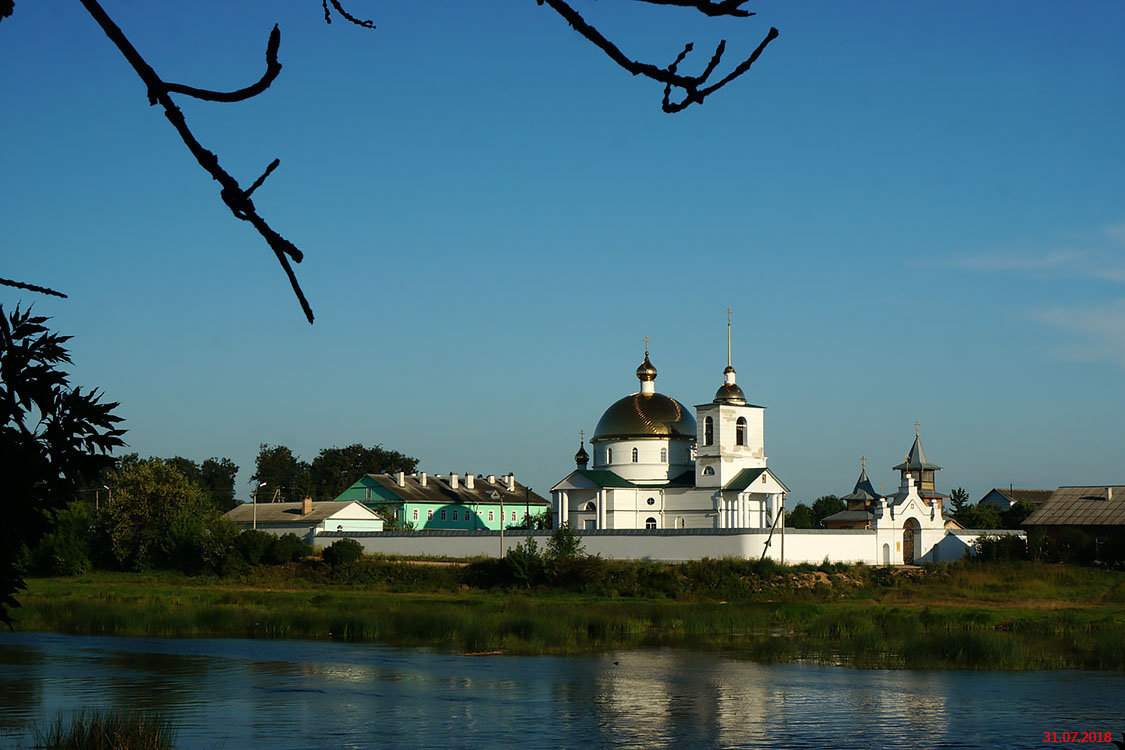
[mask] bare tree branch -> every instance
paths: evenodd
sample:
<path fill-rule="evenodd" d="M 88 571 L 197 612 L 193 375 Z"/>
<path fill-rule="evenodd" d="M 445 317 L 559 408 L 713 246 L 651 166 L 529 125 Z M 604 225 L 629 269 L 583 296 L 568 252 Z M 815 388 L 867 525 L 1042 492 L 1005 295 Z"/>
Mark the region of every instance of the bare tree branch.
<path fill-rule="evenodd" d="M 297 280 L 289 261 L 300 262 L 303 258 L 302 252 L 268 225 L 257 213 L 248 192 L 242 190 L 237 180 L 221 167 L 215 154 L 203 148 L 189 128 L 182 113 L 169 96 L 170 88 L 157 74 L 95 0 L 79 0 L 134 69 L 147 87 L 150 104 L 161 104 L 167 118 L 197 161 L 221 186 L 220 197 L 237 218 L 250 222 L 271 248 L 287 276 L 310 325 L 314 320 L 314 315 Z M 271 45 L 276 53 L 274 34 L 271 34 Z"/>
<path fill-rule="evenodd" d="M 349 14 L 342 6 L 338 0 L 322 0 L 325 22 L 331 24 L 331 18 L 329 8 L 329 2 L 332 6 L 343 18 L 356 25 L 366 28 L 372 29 L 376 28 L 374 23 L 369 20 L 362 20 Z"/>
<path fill-rule="evenodd" d="M 57 296 L 63 298 L 68 298 L 68 295 L 49 288 L 12 280 L 0 278 L 0 285 L 23 289 L 44 294 Z"/>
<path fill-rule="evenodd" d="M 618 65 L 634 75 L 641 75 L 665 84 L 666 88 L 662 104 L 663 111 L 670 113 L 679 112 L 694 103 L 701 104 L 706 97 L 748 71 L 768 44 L 780 34 L 773 26 L 754 52 L 718 83 L 702 88 L 721 60 L 726 42 L 722 39 L 703 73 L 697 76 L 680 75 L 676 70 L 694 46 L 689 42 L 671 65 L 664 68 L 631 59 L 589 23 L 565 0 L 536 0 L 539 5 L 546 4 L 566 20 L 572 28 L 600 49 Z M 738 7 L 742 3 L 729 0 L 713 3 L 706 0 L 637 0 L 658 4 L 666 4 L 695 8 L 708 15 L 743 15 Z M 680 102 L 670 102 L 672 88 L 681 89 L 684 95 Z"/>
<path fill-rule="evenodd" d="M 705 15 L 714 17 L 721 16 L 748 17 L 756 14 L 740 7 L 748 0 L 720 0 L 720 2 L 712 2 L 708 0 L 636 0 L 640 2 L 644 2 L 652 4 L 695 8 Z"/>
<path fill-rule="evenodd" d="M 263 92 L 269 87 L 279 74 L 282 67 L 277 57 L 280 41 L 280 32 L 276 23 L 269 36 L 266 53 L 267 69 L 260 80 L 252 85 L 233 92 L 220 92 L 202 89 L 175 83 L 164 83 L 165 89 L 172 93 L 182 93 L 202 100 L 222 102 L 236 102 L 246 100 Z"/>

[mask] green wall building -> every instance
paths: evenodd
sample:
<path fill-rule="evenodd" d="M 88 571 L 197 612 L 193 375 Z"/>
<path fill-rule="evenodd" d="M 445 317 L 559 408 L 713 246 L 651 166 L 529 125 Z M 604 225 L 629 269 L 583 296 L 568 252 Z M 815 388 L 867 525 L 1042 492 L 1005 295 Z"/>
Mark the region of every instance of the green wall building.
<path fill-rule="evenodd" d="M 551 509 L 550 502 L 515 480 L 512 474 L 498 477 L 494 475 L 455 474 L 429 476 L 425 473 L 366 474 L 334 499 L 338 501 L 358 501 L 382 515 L 389 528 L 484 530 L 499 530 L 502 522 L 505 528 L 526 527 L 528 518 L 535 519 Z"/>

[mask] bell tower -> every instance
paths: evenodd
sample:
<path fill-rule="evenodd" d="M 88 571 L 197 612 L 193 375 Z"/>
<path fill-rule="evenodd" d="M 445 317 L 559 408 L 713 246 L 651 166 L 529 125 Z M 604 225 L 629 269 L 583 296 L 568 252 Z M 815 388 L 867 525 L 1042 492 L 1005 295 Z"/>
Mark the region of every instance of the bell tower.
<path fill-rule="evenodd" d="M 727 308 L 727 365 L 723 372 L 724 380 L 711 403 L 696 406 L 697 423 L 696 460 L 696 473 L 695 482 L 697 487 L 724 487 L 743 470 L 766 467 L 766 457 L 764 451 L 764 407 L 748 404 L 742 389 L 736 384 L 736 372 L 732 365 L 731 346 L 731 309 Z"/>

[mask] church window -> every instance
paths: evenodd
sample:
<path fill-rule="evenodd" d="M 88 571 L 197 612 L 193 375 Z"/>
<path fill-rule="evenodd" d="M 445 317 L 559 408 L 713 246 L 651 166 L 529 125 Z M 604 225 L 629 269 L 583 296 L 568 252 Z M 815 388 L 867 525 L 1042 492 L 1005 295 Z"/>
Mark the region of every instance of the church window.
<path fill-rule="evenodd" d="M 663 463 L 667 463 L 668 459 L 668 452 L 667 448 L 661 448 L 660 455 L 660 461 Z"/>
<path fill-rule="evenodd" d="M 612 449 L 607 447 L 606 452 L 606 464 L 612 464 L 613 459 L 612 456 Z"/>
<path fill-rule="evenodd" d="M 517 513 L 514 509 L 511 513 L 511 521 L 514 522 L 517 520 Z"/>
<path fill-rule="evenodd" d="M 489 509 L 488 514 L 488 521 L 493 523 L 494 519 L 494 511 Z"/>
<path fill-rule="evenodd" d="M 704 445 L 707 446 L 713 445 L 714 439 L 714 425 L 712 416 L 707 416 L 704 421 Z"/>
<path fill-rule="evenodd" d="M 685 528 L 685 519 L 682 517 L 678 517 L 676 520 L 676 527 L 681 529 Z"/>
<path fill-rule="evenodd" d="M 649 497 L 646 502 L 650 506 L 655 504 L 655 500 L 653 497 Z"/>
<path fill-rule="evenodd" d="M 637 463 L 639 459 L 639 452 L 637 448 L 632 448 L 632 462 Z"/>
<path fill-rule="evenodd" d="M 743 417 L 739 417 L 736 424 L 736 445 L 741 446 L 746 446 L 746 442 L 747 420 Z"/>
<path fill-rule="evenodd" d="M 452 520 L 455 521 L 459 520 L 459 511 L 455 508 L 452 513 Z"/>
<path fill-rule="evenodd" d="M 419 509 L 415 508 L 414 510 L 413 508 L 413 520 L 415 521 L 419 520 Z"/>
<path fill-rule="evenodd" d="M 445 520 L 447 520 L 447 511 L 443 508 L 440 512 L 440 519 L 444 521 Z"/>
<path fill-rule="evenodd" d="M 703 470 L 703 476 L 710 476 L 715 474 L 715 469 L 711 466 L 706 466 Z"/>
<path fill-rule="evenodd" d="M 645 522 L 645 529 L 657 529 L 657 522 L 655 518 L 649 517 Z"/>
<path fill-rule="evenodd" d="M 584 506 L 583 510 L 589 512 L 593 512 L 596 510 L 596 506 L 594 502 L 590 501 Z"/>
<path fill-rule="evenodd" d="M 427 520 L 432 520 L 433 516 L 433 509 L 427 509 Z"/>

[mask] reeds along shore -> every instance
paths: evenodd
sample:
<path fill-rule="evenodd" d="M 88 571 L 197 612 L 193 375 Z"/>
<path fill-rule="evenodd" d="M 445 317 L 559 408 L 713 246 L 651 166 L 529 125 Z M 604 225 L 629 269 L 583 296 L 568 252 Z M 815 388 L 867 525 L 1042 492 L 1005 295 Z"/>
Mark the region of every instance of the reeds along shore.
<path fill-rule="evenodd" d="M 942 565 L 911 571 L 839 566 L 789 568 L 730 560 L 700 561 L 678 565 L 600 561 L 584 564 L 583 577 L 565 586 L 487 585 L 497 561 L 445 566 L 366 558 L 345 570 L 328 570 L 313 561 L 259 570 L 238 578 L 192 578 L 183 576 L 97 573 L 74 579 L 34 579 L 16 615 L 18 629 L 101 635 L 329 639 L 431 647 L 464 653 L 569 654 L 629 648 L 669 647 L 716 650 L 760 661 L 808 661 L 864 667 L 1007 669 L 1078 668 L 1125 670 L 1125 572 L 1016 563 Z"/>
<path fill-rule="evenodd" d="M 47 750 L 170 750 L 174 747 L 176 731 L 171 721 L 161 713 L 126 709 L 107 709 L 98 711 L 85 711 L 69 717 L 59 716 L 55 720 L 36 730 L 35 747 Z"/>

